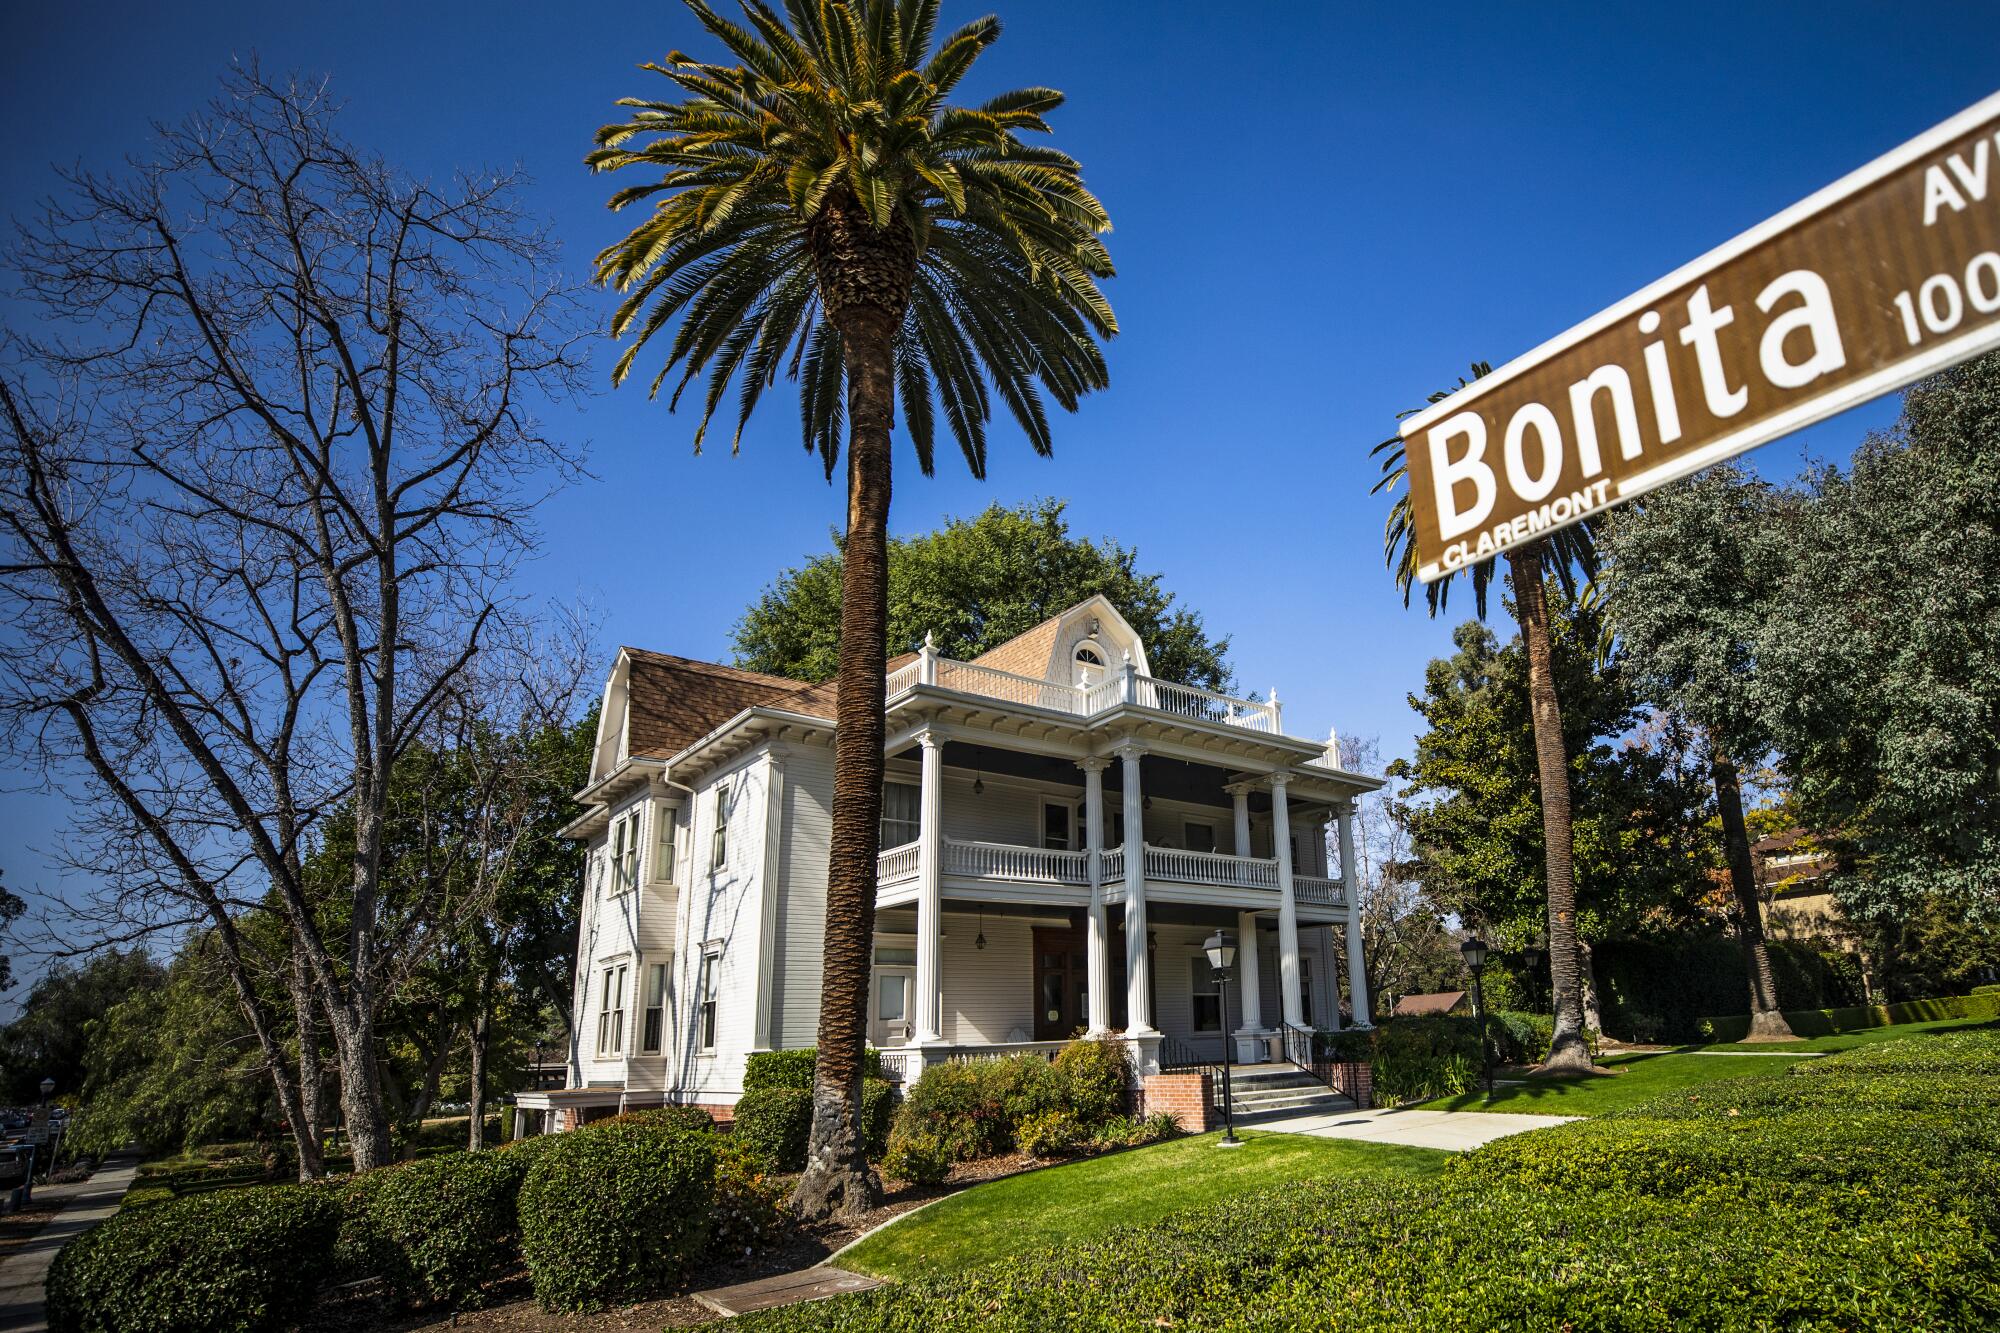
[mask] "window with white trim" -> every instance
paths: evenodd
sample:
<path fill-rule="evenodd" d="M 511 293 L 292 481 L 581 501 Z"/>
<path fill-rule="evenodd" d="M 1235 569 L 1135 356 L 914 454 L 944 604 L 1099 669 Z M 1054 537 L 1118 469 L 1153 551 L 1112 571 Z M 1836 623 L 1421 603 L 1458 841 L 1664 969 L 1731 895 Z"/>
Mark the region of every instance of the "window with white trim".
<path fill-rule="evenodd" d="M 667 965 L 654 963 L 645 969 L 645 990 L 643 998 L 641 1054 L 659 1055 L 663 1049 L 665 998 L 667 990 Z"/>
<path fill-rule="evenodd" d="M 696 995 L 697 1045 L 702 1051 L 712 1051 L 716 1044 L 718 1009 L 719 973 L 721 951 L 719 946 L 709 946 L 703 951 Z"/>
<path fill-rule="evenodd" d="M 920 787 L 916 784 L 901 782 L 885 782 L 883 789 L 883 800 L 880 827 L 880 846 L 885 849 L 896 847 L 917 841 L 920 835 Z"/>
<path fill-rule="evenodd" d="M 655 806 L 654 818 L 656 823 L 655 844 L 651 873 L 655 884 L 671 884 L 674 880 L 676 843 L 676 811 L 670 806 L 662 803 Z"/>
<path fill-rule="evenodd" d="M 1211 823 L 1191 820 L 1183 822 L 1183 838 L 1184 846 L 1188 851 L 1205 852 L 1215 852 L 1216 833 L 1215 826 Z"/>
<path fill-rule="evenodd" d="M 1072 846 L 1073 809 L 1068 804 L 1056 801 L 1043 801 L 1043 848 L 1051 850 L 1070 850 Z"/>
<path fill-rule="evenodd" d="M 1200 1033 L 1221 1031 L 1221 1003 L 1220 986 L 1205 954 L 1198 954 L 1190 958 L 1192 1006 L 1192 1031 Z"/>
<path fill-rule="evenodd" d="M 711 871 L 724 868 L 727 863 L 728 835 L 728 825 L 731 803 L 731 784 L 723 783 L 717 787 L 714 811 L 714 823 L 711 842 Z"/>
<path fill-rule="evenodd" d="M 597 1053 L 602 1059 L 615 1056 L 623 1050 L 625 1007 L 625 989 L 628 977 L 628 967 L 624 963 L 603 968 L 598 1031 Z"/>

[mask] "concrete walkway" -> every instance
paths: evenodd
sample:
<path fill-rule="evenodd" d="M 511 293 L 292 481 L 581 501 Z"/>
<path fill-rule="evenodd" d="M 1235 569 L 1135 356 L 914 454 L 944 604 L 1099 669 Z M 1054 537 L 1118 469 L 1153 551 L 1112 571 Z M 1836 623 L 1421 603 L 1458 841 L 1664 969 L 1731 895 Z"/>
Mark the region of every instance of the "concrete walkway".
<path fill-rule="evenodd" d="M 1568 1122 L 1578 1117 L 1487 1112 L 1455 1112 L 1431 1110 L 1386 1108 L 1362 1111 L 1337 1112 L 1261 1120 L 1251 1126 L 1258 1130 L 1458 1151 L 1472 1150 L 1501 1137 Z"/>
<path fill-rule="evenodd" d="M 89 1180 L 76 1186 L 58 1215 L 0 1265 L 0 1333 L 42 1333 L 46 1329 L 44 1285 L 49 1265 L 58 1251 L 70 1239 L 116 1212 L 134 1178 L 139 1159 L 136 1155 L 112 1156 Z M 36 1190 L 37 1202 L 50 1201 L 50 1189 L 46 1187 Z"/>

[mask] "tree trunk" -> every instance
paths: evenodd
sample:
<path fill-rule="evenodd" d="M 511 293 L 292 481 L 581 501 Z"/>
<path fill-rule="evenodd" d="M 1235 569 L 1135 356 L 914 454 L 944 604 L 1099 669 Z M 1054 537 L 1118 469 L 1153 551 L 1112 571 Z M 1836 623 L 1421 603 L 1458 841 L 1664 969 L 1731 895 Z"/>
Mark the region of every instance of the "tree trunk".
<path fill-rule="evenodd" d="M 890 504 L 894 316 L 874 306 L 854 306 L 841 319 L 847 371 L 850 432 L 848 455 L 849 506 L 839 645 L 834 790 L 820 1013 L 813 1092 L 813 1119 L 806 1168 L 793 1196 L 793 1208 L 805 1219 L 863 1212 L 879 1202 L 879 1187 L 869 1169 L 858 1127 L 877 876 L 883 754 L 887 611 L 886 523 Z"/>
<path fill-rule="evenodd" d="M 1578 946 L 1580 991 L 1583 1022 L 1586 1031 L 1601 1035 L 1604 1031 L 1600 998 L 1594 967 L 1594 955 L 1591 944 L 1586 940 L 1579 938 Z"/>
<path fill-rule="evenodd" d="M 391 1164 L 393 1160 L 389 1121 L 385 1111 L 378 1065 L 375 1057 L 374 1018 L 373 1013 L 334 1010 L 329 1015 L 335 1038 L 342 1108 L 356 1173 Z"/>
<path fill-rule="evenodd" d="M 302 1182 L 320 1179 L 326 1174 L 321 1145 L 324 1141 L 323 1109 L 323 1074 L 320 1060 L 319 1033 L 314 994 L 306 971 L 304 959 L 294 946 L 292 953 L 289 989 L 295 1015 L 298 1053 L 299 1123 L 294 1134 L 299 1150 L 299 1174 Z"/>
<path fill-rule="evenodd" d="M 1731 760 L 1718 751 L 1712 754 L 1711 773 L 1716 789 L 1730 879 L 1736 902 L 1748 969 L 1750 1024 L 1746 1042 L 1794 1041 L 1795 1037 L 1783 1016 L 1776 992 L 1742 805 L 1739 771 Z"/>
<path fill-rule="evenodd" d="M 1572 862 L 1571 797 L 1567 756 L 1554 680 L 1551 637 L 1540 541 L 1516 548 L 1509 552 L 1509 573 L 1528 662 L 1528 676 L 1544 830 L 1554 1024 L 1552 1045 L 1542 1068 L 1551 1072 L 1583 1071 L 1593 1068 L 1583 1032 L 1575 893 Z"/>
<path fill-rule="evenodd" d="M 483 976 L 478 996 L 477 1009 L 470 1026 L 469 1045 L 468 1107 L 469 1112 L 468 1149 L 477 1152 L 484 1147 L 483 1120 L 486 1102 L 486 1079 L 488 1048 L 491 1029 L 495 979 L 490 970 Z"/>

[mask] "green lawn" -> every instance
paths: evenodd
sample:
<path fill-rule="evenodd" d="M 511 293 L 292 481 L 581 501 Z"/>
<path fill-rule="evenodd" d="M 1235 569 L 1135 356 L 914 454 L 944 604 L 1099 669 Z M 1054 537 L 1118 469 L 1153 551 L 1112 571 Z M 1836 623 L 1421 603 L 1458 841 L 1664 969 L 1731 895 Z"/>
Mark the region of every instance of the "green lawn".
<path fill-rule="evenodd" d="M 1528 1079 L 1516 1086 L 1499 1086 L 1489 1102 L 1481 1091 L 1424 1102 L 1426 1109 L 1590 1116 L 1626 1108 L 1665 1093 L 1716 1080 L 1746 1076 L 1777 1076 L 1817 1053 L 1835 1052 L 1877 1042 L 1992 1025 L 1992 1019 L 1976 1018 L 1906 1024 L 1789 1043 L 1723 1044 L 1607 1058 L 1599 1066 L 1615 1073 L 1571 1078 Z"/>
<path fill-rule="evenodd" d="M 1187 1207 L 1214 1202 L 1252 1189 L 1337 1175 L 1413 1178 L 1437 1173 L 1449 1154 L 1435 1150 L 1245 1131 L 1242 1149 L 1217 1149 L 1218 1134 L 1202 1135 L 986 1183 L 938 1202 L 877 1233 L 841 1256 L 842 1266 L 885 1277 L 904 1279 L 958 1270 L 1022 1254 L 1044 1245 L 1089 1240 L 1118 1225 L 1149 1223 Z"/>

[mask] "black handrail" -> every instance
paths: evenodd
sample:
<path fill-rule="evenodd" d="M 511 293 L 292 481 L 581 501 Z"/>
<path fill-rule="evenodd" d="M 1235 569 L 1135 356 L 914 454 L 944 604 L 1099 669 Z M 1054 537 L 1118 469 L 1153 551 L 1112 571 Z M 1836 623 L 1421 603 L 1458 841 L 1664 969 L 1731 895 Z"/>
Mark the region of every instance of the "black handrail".
<path fill-rule="evenodd" d="M 1221 1059 L 1203 1056 L 1185 1041 L 1163 1033 L 1159 1051 L 1159 1065 L 1161 1072 L 1207 1072 L 1220 1076 L 1222 1065 Z"/>

